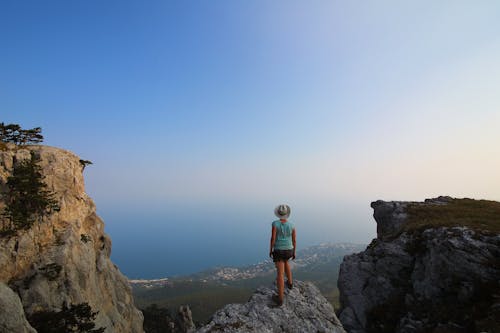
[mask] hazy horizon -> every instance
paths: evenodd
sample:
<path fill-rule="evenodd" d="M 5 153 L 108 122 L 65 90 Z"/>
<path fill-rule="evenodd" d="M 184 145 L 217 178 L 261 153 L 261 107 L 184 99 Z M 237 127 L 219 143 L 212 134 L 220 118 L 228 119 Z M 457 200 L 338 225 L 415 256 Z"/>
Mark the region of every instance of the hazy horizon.
<path fill-rule="evenodd" d="M 85 169 L 86 187 L 113 241 L 113 258 L 130 277 L 143 270 L 155 275 L 156 267 L 149 260 L 163 258 L 162 271 L 175 264 L 178 271 L 188 271 L 219 260 L 221 264 L 250 261 L 267 254 L 269 226 L 274 206 L 287 202 L 299 230 L 299 247 L 327 240 L 368 243 L 376 235 L 370 202 L 378 199 L 419 201 L 440 195 L 500 200 L 500 38 L 499 1 L 382 1 L 365 3 L 338 1 L 159 1 L 61 1 L 3 2 L 0 6 L 0 34 L 3 50 L 0 54 L 0 121 L 42 128 L 46 144 L 70 150 L 93 163 Z"/>

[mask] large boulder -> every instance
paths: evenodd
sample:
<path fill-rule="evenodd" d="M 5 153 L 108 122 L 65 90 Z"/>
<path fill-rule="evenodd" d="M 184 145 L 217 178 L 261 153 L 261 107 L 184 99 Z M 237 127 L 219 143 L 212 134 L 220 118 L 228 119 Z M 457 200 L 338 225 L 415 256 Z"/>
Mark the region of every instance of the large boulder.
<path fill-rule="evenodd" d="M 272 299 L 272 295 L 277 293 L 274 287 L 262 287 L 256 290 L 247 303 L 243 304 L 230 304 L 215 313 L 209 323 L 198 330 L 197 333 L 219 332 L 230 333 L 276 333 L 280 332 L 287 333 L 344 333 L 345 331 L 336 316 L 333 308 L 312 283 L 308 282 L 295 281 L 293 289 L 286 291 L 283 305 L 278 307 Z"/>

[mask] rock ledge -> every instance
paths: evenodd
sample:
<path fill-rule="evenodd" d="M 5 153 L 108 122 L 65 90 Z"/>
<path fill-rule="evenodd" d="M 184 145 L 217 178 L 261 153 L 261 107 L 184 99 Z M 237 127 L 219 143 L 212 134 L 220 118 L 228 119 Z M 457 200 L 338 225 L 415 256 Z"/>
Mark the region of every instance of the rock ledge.
<path fill-rule="evenodd" d="M 333 308 L 312 283 L 308 282 L 295 281 L 293 290 L 285 290 L 285 301 L 281 307 L 277 307 L 272 300 L 272 296 L 277 290 L 273 287 L 262 287 L 256 290 L 247 303 L 243 304 L 230 304 L 215 313 L 210 323 L 199 329 L 198 333 L 218 332 L 231 333 L 257 332 L 264 333 L 275 333 L 279 332 L 296 333 L 318 332 L 329 333 L 346 333 L 336 316 Z"/>

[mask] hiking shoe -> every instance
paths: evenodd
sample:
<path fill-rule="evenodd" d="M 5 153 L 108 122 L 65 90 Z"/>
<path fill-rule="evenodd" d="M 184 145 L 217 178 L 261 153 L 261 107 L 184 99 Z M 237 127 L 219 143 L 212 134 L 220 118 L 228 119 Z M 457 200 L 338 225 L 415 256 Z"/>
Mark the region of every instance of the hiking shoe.
<path fill-rule="evenodd" d="M 277 306 L 281 306 L 283 304 L 283 300 L 278 297 L 280 296 L 276 295 L 274 295 L 273 294 L 272 299 L 277 305 Z"/>
<path fill-rule="evenodd" d="M 293 289 L 293 283 L 291 283 L 288 281 L 286 281 L 286 285 L 288 289 Z"/>

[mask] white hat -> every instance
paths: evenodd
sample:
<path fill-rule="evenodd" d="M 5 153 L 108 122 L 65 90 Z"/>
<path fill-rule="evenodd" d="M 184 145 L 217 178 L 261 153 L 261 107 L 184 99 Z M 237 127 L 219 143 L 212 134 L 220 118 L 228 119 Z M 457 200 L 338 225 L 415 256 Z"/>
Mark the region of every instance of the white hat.
<path fill-rule="evenodd" d="M 291 210 L 289 206 L 285 204 L 281 204 L 275 208 L 274 212 L 277 217 L 281 219 L 286 219 L 290 216 Z"/>

